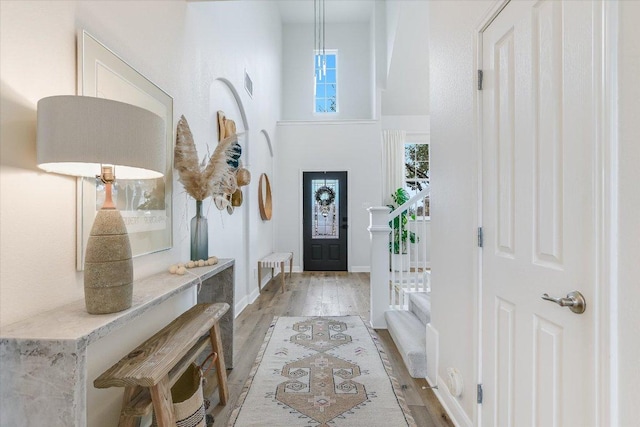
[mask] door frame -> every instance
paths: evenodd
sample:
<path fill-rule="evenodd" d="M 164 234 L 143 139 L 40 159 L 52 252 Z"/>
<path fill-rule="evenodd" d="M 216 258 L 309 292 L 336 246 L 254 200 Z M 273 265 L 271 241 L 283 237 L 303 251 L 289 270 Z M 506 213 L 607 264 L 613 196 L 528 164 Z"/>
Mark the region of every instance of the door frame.
<path fill-rule="evenodd" d="M 298 252 L 300 255 L 300 271 L 304 271 L 304 244 L 303 203 L 303 192 L 304 186 L 303 181 L 305 172 L 314 172 L 318 173 L 327 172 L 346 172 L 347 176 L 347 257 L 347 272 L 352 272 L 351 260 L 352 248 L 352 215 L 353 211 L 352 200 L 353 191 L 352 184 L 353 179 L 348 178 L 353 175 L 350 168 L 330 167 L 331 168 L 298 169 L 299 184 L 298 187 L 298 213 L 300 219 L 298 229 Z"/>
<path fill-rule="evenodd" d="M 590 308 L 595 310 L 594 323 L 595 412 L 597 425 L 618 425 L 618 375 L 617 318 L 612 316 L 612 307 L 617 307 L 617 261 L 618 201 L 617 197 L 618 181 L 618 139 L 617 74 L 619 8 L 617 3 L 604 0 L 593 0 L 592 5 L 596 19 L 595 45 L 602 47 L 593 52 L 599 67 L 594 68 L 593 90 L 596 109 L 593 115 L 597 120 L 595 140 L 595 159 L 593 180 L 595 189 L 593 210 L 595 222 L 595 294 L 597 299 L 590 304 Z M 482 342 L 483 330 L 482 320 L 483 316 L 482 298 L 483 294 L 482 248 L 478 247 L 476 251 L 475 279 L 477 284 L 473 296 L 475 302 L 474 353 L 477 384 L 483 384 L 482 372 L 483 354 Z M 476 200 L 477 208 L 475 214 L 477 227 L 483 227 L 482 213 L 483 113 L 483 92 L 474 86 L 475 114 Z M 474 32 L 474 39 L 476 46 L 472 72 L 483 69 L 483 33 L 511 0 L 497 0 L 492 4 L 478 23 Z M 482 427 L 482 404 L 476 404 L 473 416 L 475 426 Z"/>

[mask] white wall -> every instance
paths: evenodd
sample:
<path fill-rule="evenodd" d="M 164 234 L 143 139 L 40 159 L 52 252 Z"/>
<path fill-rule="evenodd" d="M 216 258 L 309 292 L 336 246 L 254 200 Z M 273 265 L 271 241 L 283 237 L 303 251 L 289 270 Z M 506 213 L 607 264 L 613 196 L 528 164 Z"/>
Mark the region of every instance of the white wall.
<path fill-rule="evenodd" d="M 640 311 L 637 306 L 640 299 L 640 267 L 638 261 L 640 257 L 640 193 L 638 189 L 640 156 L 640 85 L 638 78 L 640 74 L 640 28 L 637 23 L 640 18 L 640 2 L 620 1 L 619 6 L 620 27 L 619 68 L 619 139 L 620 143 L 619 158 L 619 220 L 618 271 L 619 277 L 617 293 L 618 299 L 618 310 L 613 312 L 618 318 L 619 365 L 617 368 L 619 380 L 618 392 L 620 417 L 617 425 L 624 426 L 637 425 L 640 413 L 638 385 L 640 381 L 640 337 L 638 333 L 640 322 Z"/>
<path fill-rule="evenodd" d="M 293 123 L 281 122 L 278 126 L 278 153 L 276 165 L 276 183 L 273 187 L 274 199 L 274 218 L 276 225 L 276 250 L 281 251 L 294 251 L 294 268 L 302 269 L 302 171 L 348 171 L 348 206 L 349 222 L 348 260 L 349 270 L 361 271 L 369 268 L 369 216 L 366 209 L 371 206 L 378 206 L 381 202 L 380 190 L 381 182 L 381 144 L 380 127 L 378 122 L 366 122 L 344 123 L 335 122 L 313 123 Z"/>
<path fill-rule="evenodd" d="M 395 46 L 395 39 L 397 34 L 400 17 L 400 10 L 402 6 L 400 1 L 394 1 L 392 2 L 385 2 L 386 28 L 386 50 L 387 54 L 386 63 L 386 75 L 388 75 L 391 67 L 391 63 Z"/>
<path fill-rule="evenodd" d="M 221 108 L 243 128 L 232 93 L 215 79 L 225 77 L 235 86 L 246 111 L 249 129 L 244 158 L 255 178 L 245 190 L 245 204 L 231 217 L 209 208 L 210 254 L 236 259 L 236 298 L 242 305 L 255 297 L 252 265 L 272 247 L 273 225 L 261 223 L 256 213 L 257 178 L 261 172 L 272 171 L 272 157 L 264 155 L 265 138 L 259 132 L 264 129 L 273 136 L 280 113 L 281 26 L 276 4 L 261 1 L 189 3 L 181 1 L 1 1 L 0 8 L 1 143 L 0 150 L 0 324 L 5 325 L 83 297 L 83 275 L 75 270 L 75 216 L 76 196 L 74 179 L 41 172 L 36 167 L 35 142 L 36 102 L 46 96 L 76 93 L 76 31 L 83 27 L 146 76 L 174 97 L 174 124 L 182 113 L 188 118 L 201 157 L 217 139 L 215 112 Z M 91 373 L 111 364 L 131 350 L 136 343 L 162 327 L 193 302 L 193 294 L 169 301 L 125 330 L 114 332 L 100 348 L 90 348 L 88 352 L 99 355 L 89 369 Z M 139 278 L 163 271 L 171 264 L 189 258 L 188 220 L 195 214 L 195 202 L 186 198 L 177 179 L 174 183 L 174 246 L 171 250 L 134 259 L 135 277 Z M 121 390 L 111 390 L 89 393 L 89 426 L 116 424 Z M 254 99 L 250 98 L 243 90 L 243 74 L 245 67 L 254 81 Z M 260 241 L 255 249 L 249 242 Z"/>
<path fill-rule="evenodd" d="M 408 133 L 413 134 L 417 134 L 428 135 L 430 132 L 430 117 L 427 115 L 383 115 L 381 118 L 381 126 L 383 130 L 403 130 Z"/>
<path fill-rule="evenodd" d="M 382 94 L 382 115 L 429 115 L 429 60 L 428 1 L 396 0 L 387 3 L 387 33 L 388 41 L 394 43 L 388 52 L 388 70 L 387 83 Z M 390 27 L 395 21 L 395 27 Z"/>
<path fill-rule="evenodd" d="M 371 119 L 371 91 L 370 28 L 368 23 L 352 23 L 326 25 L 326 49 L 338 49 L 338 113 L 329 115 L 323 114 L 314 114 L 313 81 L 314 76 L 313 55 L 314 38 L 313 24 L 287 24 L 283 26 L 283 74 L 282 78 L 283 92 L 283 103 L 282 116 L 284 120 L 323 120 L 346 119 Z"/>
<path fill-rule="evenodd" d="M 439 377 L 445 379 L 447 367 L 457 368 L 462 376 L 465 387 L 462 396 L 452 401 L 472 419 L 476 403 L 475 388 L 476 381 L 474 329 L 476 308 L 474 302 L 477 269 L 475 231 L 477 225 L 476 158 L 474 69 L 474 29 L 493 1 L 430 1 L 430 102 L 431 142 L 430 147 L 432 188 L 431 199 L 432 245 L 432 325 L 439 333 Z"/>
<path fill-rule="evenodd" d="M 268 254 L 274 251 L 274 234 L 275 222 L 271 220 L 262 220 L 258 208 L 258 195 L 260 174 L 265 173 L 271 182 L 274 178 L 274 158 L 269 147 L 269 141 L 275 146 L 275 140 L 276 132 L 264 132 L 260 133 L 258 144 L 254 144 L 257 158 L 263 159 L 261 167 L 252 167 L 252 181 L 251 185 L 254 190 L 252 198 L 252 203 L 254 207 L 250 212 L 252 216 L 251 223 L 256 225 L 255 232 L 250 233 L 250 247 L 252 251 L 251 262 L 251 276 L 249 280 L 249 287 L 251 290 L 250 301 L 255 300 L 259 293 L 257 283 L 258 285 L 257 270 L 252 266 L 257 266 L 257 261 Z M 267 283 L 270 279 L 271 268 L 263 269 L 263 285 Z"/>
<path fill-rule="evenodd" d="M 373 85 L 371 88 L 372 106 L 372 118 L 380 119 L 381 115 L 381 105 L 382 91 L 387 85 L 388 70 L 387 63 L 389 56 L 387 50 L 386 10 L 387 4 L 382 2 L 375 1 L 370 22 L 370 38 L 372 79 Z"/>

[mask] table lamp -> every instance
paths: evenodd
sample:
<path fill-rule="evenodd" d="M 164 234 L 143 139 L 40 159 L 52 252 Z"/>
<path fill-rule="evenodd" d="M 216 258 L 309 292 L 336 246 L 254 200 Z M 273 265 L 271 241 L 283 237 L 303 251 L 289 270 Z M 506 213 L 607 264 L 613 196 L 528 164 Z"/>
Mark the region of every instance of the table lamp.
<path fill-rule="evenodd" d="M 129 239 L 124 222 L 112 199 L 112 187 L 116 173 L 119 179 L 149 179 L 162 177 L 166 168 L 165 129 L 164 119 L 149 111 L 129 104 L 107 99 L 81 96 L 53 96 L 39 100 L 37 107 L 37 157 L 38 167 L 48 172 L 85 177 L 98 177 L 105 183 L 105 202 L 97 214 L 88 239 L 85 255 L 84 287 L 86 308 L 90 314 L 102 314 L 118 312 L 131 307 L 133 286 L 133 266 Z"/>

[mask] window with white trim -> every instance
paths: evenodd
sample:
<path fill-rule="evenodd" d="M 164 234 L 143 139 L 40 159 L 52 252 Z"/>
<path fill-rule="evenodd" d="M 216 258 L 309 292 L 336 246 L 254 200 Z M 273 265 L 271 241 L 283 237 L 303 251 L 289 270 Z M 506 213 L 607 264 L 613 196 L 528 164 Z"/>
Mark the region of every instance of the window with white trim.
<path fill-rule="evenodd" d="M 429 183 L 429 144 L 417 142 L 405 142 L 405 188 L 411 197 L 423 190 Z M 424 199 L 424 204 L 420 202 L 417 209 L 416 215 L 420 217 L 424 215 L 428 217 L 430 215 L 429 208 L 429 198 Z"/>
<path fill-rule="evenodd" d="M 338 92 L 337 79 L 337 50 L 327 50 L 323 52 L 316 51 L 314 58 L 314 68 L 315 72 L 314 85 L 314 113 L 338 113 L 338 100 L 337 96 Z"/>

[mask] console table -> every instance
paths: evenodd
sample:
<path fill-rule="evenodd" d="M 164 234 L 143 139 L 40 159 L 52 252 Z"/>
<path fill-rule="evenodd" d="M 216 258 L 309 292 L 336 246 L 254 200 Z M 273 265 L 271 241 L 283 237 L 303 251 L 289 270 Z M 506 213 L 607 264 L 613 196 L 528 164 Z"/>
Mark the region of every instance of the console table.
<path fill-rule="evenodd" d="M 195 268 L 188 270 L 199 277 L 188 274 L 182 276 L 163 273 L 134 281 L 133 306 L 123 312 L 101 315 L 91 315 L 86 312 L 83 299 L 40 314 L 23 321 L 8 325 L 0 330 L 0 412 L 3 425 L 25 426 L 38 425 L 65 426 L 86 426 L 86 392 L 93 379 L 87 379 L 87 346 L 112 332 L 126 326 L 133 320 L 172 297 L 193 287 L 197 287 L 202 279 L 202 286 L 197 302 L 227 302 L 231 307 L 220 321 L 226 367 L 233 368 L 234 276 L 234 259 L 221 259 L 215 266 Z M 158 324 L 158 330 L 165 326 Z"/>

